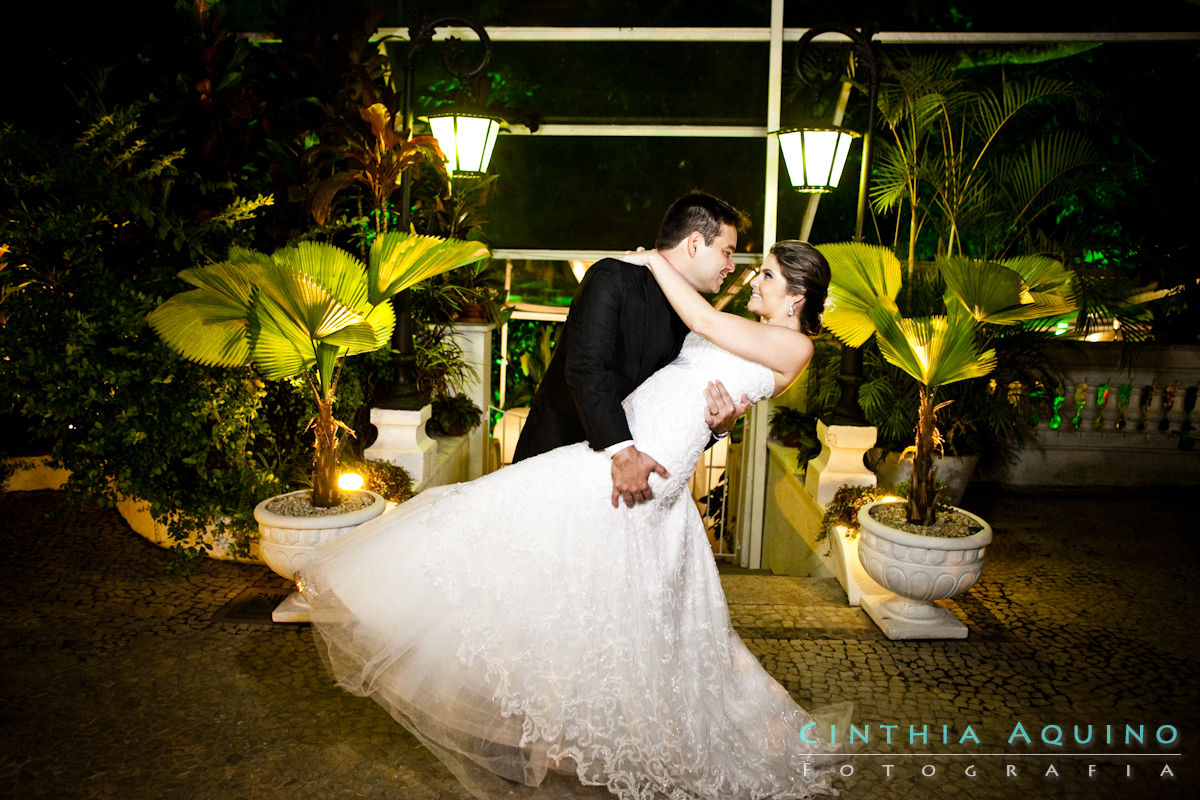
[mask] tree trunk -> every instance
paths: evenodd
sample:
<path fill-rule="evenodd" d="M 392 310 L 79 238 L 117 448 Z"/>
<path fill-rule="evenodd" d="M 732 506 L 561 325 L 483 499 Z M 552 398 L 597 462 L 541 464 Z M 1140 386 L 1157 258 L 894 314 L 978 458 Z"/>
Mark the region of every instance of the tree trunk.
<path fill-rule="evenodd" d="M 316 507 L 332 507 L 339 504 L 338 475 L 339 445 L 338 427 L 332 413 L 332 399 L 317 397 L 318 414 L 313 423 L 315 429 L 314 446 L 312 504 Z"/>
<path fill-rule="evenodd" d="M 933 524 L 939 492 L 936 487 L 936 466 L 933 462 L 933 451 L 935 439 L 935 419 L 934 388 L 920 386 L 919 414 L 916 437 L 916 453 L 914 458 L 906 516 L 908 522 L 927 526 Z"/>

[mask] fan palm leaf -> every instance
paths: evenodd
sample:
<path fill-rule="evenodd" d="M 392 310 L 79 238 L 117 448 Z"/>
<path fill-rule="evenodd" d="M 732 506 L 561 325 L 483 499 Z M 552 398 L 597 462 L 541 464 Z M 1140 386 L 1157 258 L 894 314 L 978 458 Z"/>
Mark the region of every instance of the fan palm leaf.
<path fill-rule="evenodd" d="M 820 245 L 816 248 L 825 256 L 831 268 L 831 280 L 829 290 L 832 306 L 824 315 L 823 322 L 837 337 L 850 346 L 857 347 L 866 342 L 875 331 L 869 310 L 881 304 L 888 304 L 894 309 L 902 278 L 901 265 L 894 253 L 888 248 L 860 243 L 834 243 Z"/>
<path fill-rule="evenodd" d="M 987 322 L 1001 324 L 1039 319 L 1067 314 L 1076 309 L 1073 273 L 1054 258 L 1034 255 L 1002 260 L 998 263 L 1020 275 L 1024 284 L 1023 301 L 1020 306 L 998 312 L 987 318 Z"/>
<path fill-rule="evenodd" d="M 166 301 L 148 315 L 148 321 L 154 331 L 169 345 L 185 358 L 207 366 L 231 367 L 247 365 L 251 360 L 251 349 L 246 307 L 224 295 L 209 289 L 196 289 L 180 293 Z"/>
<path fill-rule="evenodd" d="M 1074 274 L 1058 260 L 1043 255 L 1026 255 L 1002 260 L 997 262 L 1020 275 L 1031 293 L 1053 294 L 1068 300 L 1073 296 Z"/>
<path fill-rule="evenodd" d="M 996 359 L 994 349 L 978 353 L 975 341 L 973 319 L 967 315 L 938 316 L 906 319 L 890 309 L 878 305 L 870 314 L 877 330 L 877 342 L 885 359 L 927 387 L 935 387 L 962 380 L 984 376 L 996 367 Z"/>
<path fill-rule="evenodd" d="M 367 272 L 368 301 L 373 305 L 377 305 L 404 290 L 426 279 L 458 267 L 474 263 L 489 256 L 488 247 L 476 242 L 448 240 L 414 234 L 388 233 L 376 238 L 369 250 Z"/>
<path fill-rule="evenodd" d="M 992 318 L 1001 312 L 1020 306 L 1025 302 L 1032 302 L 1020 275 L 1014 271 L 998 264 L 985 261 L 977 261 L 959 257 L 941 257 L 935 263 L 947 287 L 945 302 L 948 309 L 958 302 L 976 322 L 998 320 Z"/>
<path fill-rule="evenodd" d="M 273 256 L 274 260 L 286 265 L 290 269 L 309 276 L 343 305 L 364 314 L 368 311 L 365 267 L 359 259 L 339 247 L 317 242 L 302 242 L 294 247 L 289 247 L 276 252 Z"/>
<path fill-rule="evenodd" d="M 284 379 L 300 374 L 317 360 L 313 340 L 304 336 L 295 322 L 279 305 L 269 298 L 262 298 L 251 310 L 250 326 L 253 344 L 252 361 L 267 379 Z"/>

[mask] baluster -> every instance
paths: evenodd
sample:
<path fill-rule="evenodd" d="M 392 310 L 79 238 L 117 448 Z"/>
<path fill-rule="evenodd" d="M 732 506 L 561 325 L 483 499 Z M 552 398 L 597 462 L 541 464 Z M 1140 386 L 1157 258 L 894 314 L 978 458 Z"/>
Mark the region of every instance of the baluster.
<path fill-rule="evenodd" d="M 1093 432 L 1098 412 L 1098 390 L 1089 377 L 1085 377 L 1078 386 L 1083 386 L 1084 396 L 1084 405 L 1080 413 L 1079 431 Z"/>
<path fill-rule="evenodd" d="M 1152 435 L 1159 434 L 1161 424 L 1164 418 L 1164 402 L 1167 388 L 1155 382 L 1151 387 L 1151 396 L 1145 412 L 1145 432 Z"/>
<path fill-rule="evenodd" d="M 1120 387 L 1109 378 L 1107 385 L 1107 396 L 1100 412 L 1101 420 L 1101 431 L 1108 432 L 1118 430 L 1118 423 L 1121 417 L 1119 406 Z"/>
<path fill-rule="evenodd" d="M 1147 412 L 1147 405 L 1150 401 L 1153 388 L 1144 384 L 1138 384 L 1131 387 L 1130 401 L 1125 413 L 1126 427 L 1129 432 L 1150 431 L 1146 418 Z"/>
<path fill-rule="evenodd" d="M 1200 426 L 1200 412 L 1197 408 L 1200 404 L 1200 384 L 1194 383 L 1189 391 L 1192 397 L 1192 407 L 1189 413 L 1185 406 L 1185 417 L 1187 422 L 1191 423 L 1190 434 L 1192 438 L 1196 438 L 1198 432 L 1196 427 Z"/>
<path fill-rule="evenodd" d="M 1181 433 L 1183 424 L 1186 418 L 1186 414 L 1184 408 L 1188 387 L 1178 384 L 1172 387 L 1174 391 L 1172 404 L 1166 416 L 1168 423 L 1168 433 L 1172 433 L 1176 434 Z"/>

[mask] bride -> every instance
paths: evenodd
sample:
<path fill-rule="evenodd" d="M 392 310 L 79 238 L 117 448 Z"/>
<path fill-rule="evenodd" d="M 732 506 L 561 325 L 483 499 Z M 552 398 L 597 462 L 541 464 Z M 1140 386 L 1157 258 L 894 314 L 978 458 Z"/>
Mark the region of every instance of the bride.
<path fill-rule="evenodd" d="M 377 701 L 427 746 L 478 797 L 561 797 L 617 795 L 622 798 L 799 798 L 835 792 L 824 781 L 832 756 L 817 734 L 819 725 L 764 671 L 734 632 L 702 523 L 686 483 L 711 434 L 704 421 L 704 386 L 719 378 L 733 395 L 760 400 L 783 391 L 809 363 L 827 291 L 829 268 L 822 256 L 806 242 L 777 242 L 754 281 L 749 307 L 761 323 L 717 311 L 656 251 L 629 253 L 625 259 L 648 268 L 690 331 L 678 357 L 632 392 L 623 404 L 637 447 L 665 466 L 670 478 L 651 477 L 654 500 L 631 508 L 611 506 L 610 460 L 584 443 L 561 447 L 427 499 L 420 496 L 326 546 L 302 571 L 297 583 L 311 604 L 318 643 L 339 686 Z"/>

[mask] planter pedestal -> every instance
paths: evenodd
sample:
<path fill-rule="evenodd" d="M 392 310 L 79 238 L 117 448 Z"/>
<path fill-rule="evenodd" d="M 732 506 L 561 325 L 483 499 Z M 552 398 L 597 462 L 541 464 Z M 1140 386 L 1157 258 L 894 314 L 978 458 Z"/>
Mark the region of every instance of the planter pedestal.
<path fill-rule="evenodd" d="M 383 513 L 387 503 L 378 493 L 368 492 L 374 500 L 370 505 L 350 512 L 324 516 L 304 517 L 286 516 L 269 511 L 266 506 L 275 498 L 269 498 L 259 503 L 254 512 L 260 531 L 259 549 L 263 560 L 272 570 L 289 581 L 295 581 L 295 575 L 309 560 L 313 550 L 325 543 L 337 538 L 361 524 Z M 311 607 L 298 591 L 293 591 L 272 613 L 273 622 L 310 622 Z M 303 494 L 308 490 L 302 490 L 291 494 Z"/>
<path fill-rule="evenodd" d="M 877 436 L 877 428 L 868 426 L 826 425 L 823 421 L 817 420 L 817 433 L 822 446 L 821 452 L 808 462 L 804 483 L 806 488 L 817 503 L 827 506 L 840 486 L 876 486 L 876 476 L 864 465 L 864 455 L 875 443 Z"/>
<path fill-rule="evenodd" d="M 964 639 L 968 637 L 968 628 L 947 609 L 931 604 L 916 603 L 898 595 L 885 594 L 881 595 L 866 595 L 861 598 L 860 605 L 888 638 L 893 640 L 910 639 Z"/>
<path fill-rule="evenodd" d="M 387 462 L 403 467 L 408 473 L 414 484 L 421 484 L 433 469 L 436 452 L 436 442 L 427 435 L 425 428 L 431 414 L 431 405 L 427 404 L 418 410 L 399 410 L 371 408 L 371 423 L 376 427 L 378 435 L 373 445 L 365 450 L 364 455 L 368 458 Z"/>
<path fill-rule="evenodd" d="M 870 509 L 889 501 L 869 503 L 858 511 L 860 531 L 859 558 L 867 572 L 879 585 L 895 594 L 874 594 L 861 598 L 861 606 L 890 639 L 960 639 L 968 637 L 968 628 L 948 610 L 936 605 L 934 601 L 946 599 L 969 589 L 979 578 L 986 547 L 992 540 L 992 530 L 984 520 L 960 509 L 955 510 L 970 517 L 983 528 L 970 536 L 952 538 L 920 535 L 889 527 L 870 516 Z"/>

